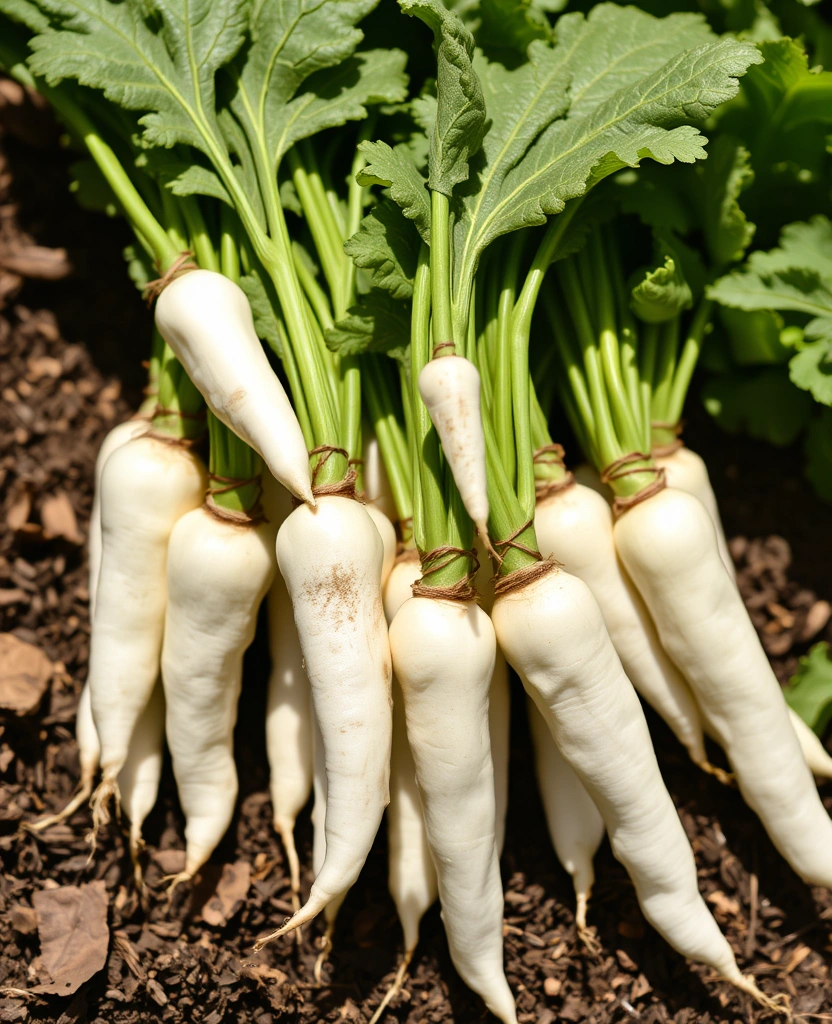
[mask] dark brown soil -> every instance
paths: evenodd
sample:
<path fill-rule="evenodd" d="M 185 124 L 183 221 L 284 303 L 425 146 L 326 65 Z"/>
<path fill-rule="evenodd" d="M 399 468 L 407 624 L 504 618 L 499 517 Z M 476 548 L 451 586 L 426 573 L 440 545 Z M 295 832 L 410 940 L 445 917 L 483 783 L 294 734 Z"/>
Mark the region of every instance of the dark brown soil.
<path fill-rule="evenodd" d="M 322 924 L 305 929 L 301 947 L 288 937 L 252 958 L 252 941 L 291 911 L 283 853 L 271 827 L 262 729 L 266 659 L 262 635 L 247 656 L 245 687 L 236 739 L 241 791 L 237 817 L 200 883 L 167 903 L 161 877 L 179 867 L 183 824 L 168 766 L 158 805 L 145 827 L 147 898 L 136 893 L 124 841 L 113 827 L 88 864 L 86 811 L 36 837 L 19 831 L 19 824 L 66 803 L 78 778 L 72 719 L 89 652 L 85 545 L 72 533 L 72 514 L 85 534 L 96 449 L 106 431 L 138 402 L 151 322 L 127 280 L 118 251 L 128 241 L 120 225 L 76 210 L 66 191 L 66 162 L 46 121 L 27 143 L 0 135 L 0 253 L 31 245 L 65 246 L 75 271 L 63 281 L 13 280 L 0 268 L 0 365 L 0 630 L 41 648 L 56 665 L 49 689 L 37 714 L 0 719 L 0 1021 L 153 1022 L 367 1021 L 393 976 L 401 934 L 386 886 L 386 853 L 383 833 L 340 914 L 332 954 L 319 987 L 312 976 Z M 576 942 L 569 880 L 552 853 L 535 787 L 522 702 L 517 694 L 511 762 L 511 797 L 505 855 L 507 972 L 523 1022 L 666 1022 L 750 1021 L 762 1015 L 749 1000 L 673 953 L 643 920 L 626 875 L 605 844 L 597 859 L 598 880 L 589 917 L 603 952 L 591 956 Z M 701 888 L 742 964 L 768 993 L 788 993 L 794 1010 L 810 1019 L 832 1019 L 828 958 L 832 950 L 832 896 L 806 888 L 786 866 L 737 794 L 691 768 L 663 724 L 649 716 L 664 774 L 696 853 Z M 785 680 L 811 641 L 832 636 L 820 599 L 832 598 L 831 517 L 800 477 L 796 455 L 724 436 L 693 408 L 687 437 L 708 459 L 740 572 L 742 590 L 780 678 Z M 33 894 L 97 879 L 107 887 L 110 939 L 106 966 L 69 998 L 25 993 L 45 979 Z M 487 1016 L 451 968 L 437 908 L 427 915 L 412 976 L 384 1022 L 467 1024 Z M 208 924 L 201 916 L 226 864 L 250 864 L 251 883 L 224 926 Z M 311 863 L 311 831 L 308 809 L 297 828 L 301 857 Z M 64 535 L 53 528 L 57 495 Z"/>

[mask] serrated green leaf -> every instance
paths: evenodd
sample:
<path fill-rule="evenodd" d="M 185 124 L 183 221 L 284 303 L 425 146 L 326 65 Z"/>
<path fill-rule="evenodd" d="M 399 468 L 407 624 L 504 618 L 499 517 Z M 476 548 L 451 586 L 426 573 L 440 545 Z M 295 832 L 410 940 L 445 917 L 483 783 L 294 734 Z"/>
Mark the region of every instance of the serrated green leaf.
<path fill-rule="evenodd" d="M 785 367 L 771 367 L 752 375 L 728 374 L 709 380 L 703 390 L 703 400 L 706 408 L 723 429 L 730 433 L 745 431 L 752 437 L 779 446 L 786 446 L 793 443 L 805 428 L 811 417 L 814 406 L 810 396 L 792 385 Z"/>
<path fill-rule="evenodd" d="M 715 267 L 721 268 L 741 260 L 751 242 L 756 229 L 747 219 L 739 204 L 739 196 L 753 181 L 754 177 L 748 150 L 731 137 L 721 135 L 709 147 L 708 158 L 702 167 L 701 176 L 703 188 L 702 227 L 710 260 Z"/>
<path fill-rule="evenodd" d="M 832 315 L 832 288 L 825 283 L 816 271 L 794 268 L 763 276 L 750 270 L 735 271 L 717 280 L 708 290 L 708 297 L 725 305 L 747 310 L 768 309 L 799 312 L 815 317 L 824 317 Z"/>
<path fill-rule="evenodd" d="M 804 346 L 789 362 L 789 377 L 796 386 L 810 392 L 816 401 L 827 406 L 832 406 L 832 317 L 823 323 L 827 337 Z"/>
<path fill-rule="evenodd" d="M 354 54 L 364 35 L 355 25 L 375 8 L 378 0 L 285 0 L 279 3 L 261 2 L 254 3 L 251 15 L 252 44 L 231 69 L 236 88 L 230 106 L 248 136 L 254 157 L 265 156 L 271 172 L 275 173 L 282 157 L 295 142 L 325 129 L 367 116 L 366 104 L 401 101 L 406 94 L 405 53 L 395 49 Z"/>
<path fill-rule="evenodd" d="M 491 59 L 498 59 L 509 66 L 524 57 L 530 43 L 536 39 L 549 40 L 552 36 L 552 29 L 546 16 L 547 7 L 543 3 L 532 0 L 459 0 L 447 4 L 457 14 L 474 36 L 476 44 Z M 550 10 L 560 10 L 563 4 Z"/>
<path fill-rule="evenodd" d="M 778 247 L 767 252 L 757 250 L 749 257 L 749 265 L 752 270 L 763 276 L 796 269 L 807 269 L 815 272 L 822 278 L 832 282 L 832 224 L 825 216 L 819 215 L 806 222 L 798 222 L 784 226 L 781 233 Z"/>
<path fill-rule="evenodd" d="M 648 323 L 663 323 L 678 316 L 692 305 L 692 295 L 690 287 L 685 280 L 677 261 L 674 257 L 665 251 L 662 263 L 644 273 L 641 279 L 632 289 L 630 306 L 634 313 L 642 320 Z"/>
<path fill-rule="evenodd" d="M 691 15 L 655 20 L 637 10 L 604 4 L 594 8 L 588 19 L 568 14 L 558 21 L 556 47 L 532 43 L 528 63 L 514 70 L 476 60 L 492 125 L 483 143 L 476 189 L 463 188 L 455 232 L 455 259 L 458 303 L 465 308 L 479 257 L 492 240 L 517 228 L 540 224 L 606 176 L 649 157 L 661 163 L 693 162 L 704 157 L 704 140 L 692 123 L 704 120 L 714 107 L 736 93 L 738 76 L 761 57 L 753 47 L 727 39 L 684 50 L 685 41 L 692 37 L 697 44 L 707 31 L 701 19 Z"/>
<path fill-rule="evenodd" d="M 385 199 L 372 209 L 362 221 L 358 231 L 344 245 L 345 252 L 350 256 L 358 267 L 372 272 L 371 282 L 373 286 L 389 293 L 395 299 L 402 300 L 411 298 L 421 242 L 412 224 L 406 220 L 397 205 L 390 200 Z"/>
<path fill-rule="evenodd" d="M 813 646 L 807 655 L 800 659 L 798 669 L 785 691 L 785 697 L 788 704 L 818 735 L 822 736 L 832 718 L 832 661 L 827 643 L 822 642 Z"/>
<path fill-rule="evenodd" d="M 14 21 L 24 26 L 33 32 L 41 32 L 49 28 L 49 19 L 39 6 L 29 0 L 0 0 L 0 13 Z"/>
<path fill-rule="evenodd" d="M 404 216 L 413 221 L 423 239 L 429 243 L 430 237 L 430 202 L 426 180 L 415 165 L 410 149 L 403 143 L 392 148 L 384 142 L 362 142 L 358 148 L 366 160 L 366 164 L 356 177 L 362 186 L 381 185 L 389 189 L 390 196 L 402 210 Z"/>
<path fill-rule="evenodd" d="M 469 161 L 478 151 L 488 127 L 481 85 L 472 65 L 473 38 L 455 13 L 448 10 L 440 0 L 399 0 L 400 7 L 406 14 L 417 17 L 428 25 L 434 33 L 437 69 L 437 106 L 430 136 L 429 188 L 450 197 L 455 186 L 467 180 L 469 175 Z"/>
<path fill-rule="evenodd" d="M 374 290 L 363 298 L 362 305 L 352 307 L 346 316 L 326 332 L 326 343 L 331 350 L 342 355 L 358 355 L 366 352 L 387 354 L 400 359 L 409 345 L 410 331 L 410 305 L 395 300 L 386 292 Z"/>
<path fill-rule="evenodd" d="M 679 185 L 678 175 L 659 165 L 648 163 L 636 170 L 624 170 L 614 177 L 614 188 L 623 213 L 635 214 L 645 225 L 678 235 L 686 235 L 694 228 L 689 207 L 689 197 Z"/>

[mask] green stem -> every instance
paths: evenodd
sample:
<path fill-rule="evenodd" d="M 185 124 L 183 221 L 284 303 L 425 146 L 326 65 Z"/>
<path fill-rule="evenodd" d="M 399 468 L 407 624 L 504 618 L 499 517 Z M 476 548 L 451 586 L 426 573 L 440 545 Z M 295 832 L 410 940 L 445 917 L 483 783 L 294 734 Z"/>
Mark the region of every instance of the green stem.
<path fill-rule="evenodd" d="M 701 349 L 705 334 L 709 326 L 713 307 L 713 301 L 703 298 L 698 307 L 690 326 L 675 372 L 668 402 L 668 422 L 676 424 L 680 421 L 686 397 Z"/>
<path fill-rule="evenodd" d="M 442 193 L 435 191 L 431 193 L 431 227 L 430 268 L 432 287 L 432 323 L 434 351 L 440 346 L 437 356 L 455 355 L 457 340 L 454 336 L 452 311 L 449 198 Z"/>
<path fill-rule="evenodd" d="M 652 421 L 668 422 L 670 397 L 677 357 L 680 328 L 680 317 L 676 316 L 662 325 L 660 335 L 654 379 L 651 412 Z"/>
<path fill-rule="evenodd" d="M 396 506 L 399 521 L 410 519 L 414 513 L 409 471 L 402 459 L 402 431 L 393 406 L 391 384 L 379 356 L 368 355 L 364 357 L 364 393 L 369 413 L 378 442 Z"/>
<path fill-rule="evenodd" d="M 495 370 L 492 384 L 493 392 L 492 417 L 497 445 L 507 478 L 513 485 L 516 477 L 516 458 L 512 376 L 513 347 L 512 320 L 516 298 L 517 282 L 524 238 L 521 234 L 516 234 L 509 245 L 498 304 Z"/>

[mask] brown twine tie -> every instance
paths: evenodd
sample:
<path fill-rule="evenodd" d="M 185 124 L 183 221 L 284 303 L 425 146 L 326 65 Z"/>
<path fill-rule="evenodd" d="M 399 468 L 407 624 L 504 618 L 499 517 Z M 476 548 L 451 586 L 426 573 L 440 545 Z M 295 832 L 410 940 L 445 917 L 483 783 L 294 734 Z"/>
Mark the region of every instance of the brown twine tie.
<path fill-rule="evenodd" d="M 143 291 L 142 295 L 149 308 L 168 285 L 178 277 L 190 271 L 199 269 L 198 265 L 191 259 L 192 255 L 191 251 L 183 251 L 176 259 L 162 276 L 149 282 Z"/>
<path fill-rule="evenodd" d="M 465 549 L 447 545 L 420 554 L 422 578 L 411 585 L 412 596 L 465 602 L 478 600 L 478 593 L 473 583 L 480 566 L 475 549 Z M 457 556 L 468 556 L 472 561 L 472 568 L 462 579 L 451 585 L 445 586 L 432 586 L 424 583 L 425 578 L 450 566 Z"/>
<path fill-rule="evenodd" d="M 524 532 L 533 525 L 533 519 L 530 519 L 519 527 L 507 538 L 498 541 L 494 540 L 493 545 L 495 549 L 506 549 L 506 550 L 497 550 L 496 555 L 501 565 L 504 560 L 508 548 L 514 548 L 525 553 L 532 557 L 537 561 L 541 560 L 542 556 L 540 552 L 525 545 L 517 541 L 517 538 Z"/>
<path fill-rule="evenodd" d="M 495 598 L 506 595 L 527 586 L 552 572 L 561 568 L 561 564 L 556 561 L 553 557 L 549 556 L 530 565 L 515 570 L 503 576 L 494 577 L 493 583 Z"/>
<path fill-rule="evenodd" d="M 652 466 L 637 467 L 634 463 L 650 460 L 650 456 L 639 452 L 632 452 L 620 457 L 600 472 L 601 481 L 608 484 L 627 476 L 645 473 L 654 475 L 654 480 L 639 492 L 629 496 L 615 496 L 612 507 L 615 520 L 627 511 L 658 493 L 666 487 L 666 476 L 663 468 Z"/>
<path fill-rule="evenodd" d="M 261 505 L 262 491 L 262 478 L 259 474 L 247 479 L 225 477 L 215 474 L 209 474 L 209 481 L 216 482 L 224 485 L 219 487 L 209 486 L 203 505 L 206 510 L 220 520 L 244 526 L 255 526 L 263 522 L 268 522 Z M 247 510 L 237 510 L 229 509 L 217 504 L 214 499 L 216 495 L 227 493 L 233 490 L 252 485 L 256 485 L 256 497 L 251 507 Z"/>
<path fill-rule="evenodd" d="M 564 476 L 556 480 L 547 480 L 543 479 L 535 481 L 535 493 L 536 503 L 540 503 L 547 499 L 572 487 L 576 483 L 573 473 L 565 469 L 565 451 L 562 445 L 555 443 L 551 443 L 535 450 L 533 456 L 533 464 L 538 465 L 559 466 L 565 470 Z"/>
<path fill-rule="evenodd" d="M 651 429 L 672 432 L 675 436 L 674 440 L 662 445 L 653 445 L 651 448 L 651 453 L 654 458 L 668 457 L 686 445 L 681 437 L 684 425 L 681 421 L 674 424 L 657 421 L 651 423 Z"/>
<path fill-rule="evenodd" d="M 432 358 L 436 358 L 438 353 L 442 350 L 446 348 L 450 348 L 455 349 L 456 347 L 454 341 L 447 341 L 445 342 L 441 342 L 434 346 L 432 353 Z"/>

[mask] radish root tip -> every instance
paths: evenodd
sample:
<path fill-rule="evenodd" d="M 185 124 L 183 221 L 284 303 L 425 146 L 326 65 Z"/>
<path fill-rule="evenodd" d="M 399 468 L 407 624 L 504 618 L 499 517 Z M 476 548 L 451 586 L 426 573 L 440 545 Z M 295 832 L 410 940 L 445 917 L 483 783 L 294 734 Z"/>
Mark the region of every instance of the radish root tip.
<path fill-rule="evenodd" d="M 408 970 L 413 956 L 414 950 L 412 949 L 405 952 L 393 982 L 388 989 L 379 1005 L 370 1020 L 368 1024 L 377 1024 L 385 1010 L 390 1003 L 401 990 L 406 979 Z"/>

